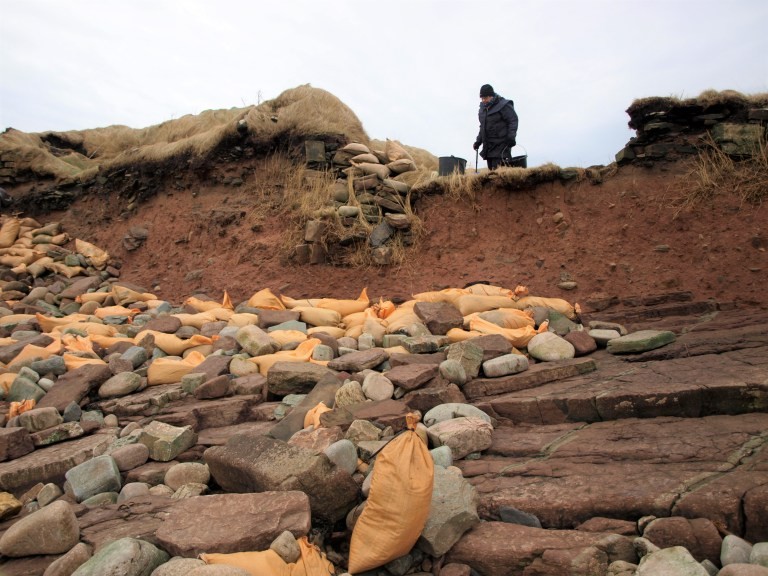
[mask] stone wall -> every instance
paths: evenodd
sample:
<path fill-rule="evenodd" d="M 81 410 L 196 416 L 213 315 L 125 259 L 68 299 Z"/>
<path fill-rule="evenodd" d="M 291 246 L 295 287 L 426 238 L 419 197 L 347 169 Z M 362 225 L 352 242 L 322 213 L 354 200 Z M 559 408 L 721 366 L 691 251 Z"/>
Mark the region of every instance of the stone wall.
<path fill-rule="evenodd" d="M 15 182 L 16 168 L 16 156 L 11 152 L 3 152 L 0 156 L 0 184 L 11 184 Z"/>
<path fill-rule="evenodd" d="M 673 98 L 648 98 L 635 101 L 626 112 L 630 117 L 629 126 L 637 133 L 616 156 L 618 164 L 637 163 L 648 163 L 661 160 L 676 160 L 698 154 L 703 147 L 713 143 L 728 154 L 737 157 L 745 157 L 753 155 L 765 141 L 768 118 L 768 98 L 749 98 L 736 93 L 716 93 L 694 99 L 684 100 Z"/>

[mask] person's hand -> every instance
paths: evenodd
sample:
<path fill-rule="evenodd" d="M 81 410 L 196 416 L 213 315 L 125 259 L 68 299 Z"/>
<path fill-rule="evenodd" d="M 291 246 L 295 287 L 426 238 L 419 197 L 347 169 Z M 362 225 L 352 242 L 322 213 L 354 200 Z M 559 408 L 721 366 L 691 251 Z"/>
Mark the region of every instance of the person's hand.
<path fill-rule="evenodd" d="M 481 143 L 476 141 L 473 145 L 473 150 L 478 150 L 480 148 L 481 144 Z"/>

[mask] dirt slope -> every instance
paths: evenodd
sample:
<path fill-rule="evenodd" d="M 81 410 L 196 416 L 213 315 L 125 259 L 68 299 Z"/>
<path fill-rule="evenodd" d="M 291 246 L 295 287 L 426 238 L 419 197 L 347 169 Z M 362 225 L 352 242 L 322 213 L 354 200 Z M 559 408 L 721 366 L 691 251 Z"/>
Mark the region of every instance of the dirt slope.
<path fill-rule="evenodd" d="M 661 164 L 650 167 L 626 166 L 600 184 L 587 182 L 554 182 L 523 191 L 510 191 L 485 185 L 473 202 L 434 195 L 420 197 L 414 207 L 427 233 L 402 266 L 357 268 L 322 265 L 294 265 L 285 255 L 286 230 L 292 225 L 277 197 L 263 219 L 264 206 L 256 206 L 247 186 L 235 187 L 202 180 L 160 183 L 128 212 L 124 195 L 104 192 L 79 198 L 67 211 L 48 213 L 44 220 L 59 219 L 70 234 L 97 244 L 122 261 L 121 279 L 137 283 L 174 302 L 199 291 L 218 299 L 226 289 L 236 303 L 267 287 L 294 297 L 356 297 L 364 286 L 372 296 L 409 298 L 412 293 L 481 281 L 512 287 L 520 283 L 529 286 L 532 294 L 562 297 L 588 309 L 609 297 L 621 298 L 678 291 L 691 291 L 695 300 L 713 299 L 745 306 L 768 307 L 765 285 L 768 269 L 768 209 L 740 203 L 736 195 L 724 193 L 713 202 L 681 213 L 672 207 L 677 181 L 688 170 L 683 164 Z M 122 238 L 136 225 L 150 231 L 146 243 L 131 253 L 122 246 Z M 236 175 L 250 172 L 247 159 L 216 168 Z M 575 281 L 577 288 L 567 291 L 557 286 L 562 281 Z"/>

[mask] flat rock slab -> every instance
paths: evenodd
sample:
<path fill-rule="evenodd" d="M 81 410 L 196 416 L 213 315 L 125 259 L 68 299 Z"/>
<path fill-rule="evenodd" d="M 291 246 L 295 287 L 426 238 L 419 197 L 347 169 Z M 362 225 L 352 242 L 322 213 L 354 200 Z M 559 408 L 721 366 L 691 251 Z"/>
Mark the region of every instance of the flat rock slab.
<path fill-rule="evenodd" d="M 593 517 L 630 518 L 696 514 L 722 521 L 726 529 L 738 533 L 758 531 L 765 521 L 745 517 L 740 506 L 750 495 L 768 487 L 768 413 L 755 413 L 736 416 L 725 415 L 693 418 L 629 419 L 571 427 L 534 428 L 520 433 L 522 437 L 528 435 L 527 450 L 497 449 L 515 438 L 513 429 L 503 431 L 504 438 L 479 460 L 457 463 L 475 486 L 480 496 L 478 510 L 482 518 L 495 519 L 501 506 L 510 506 L 536 515 L 545 528 L 572 528 Z"/>
<path fill-rule="evenodd" d="M 175 401 L 171 401 L 152 417 L 152 420 L 160 421 L 178 427 L 189 426 L 195 431 L 199 431 L 209 428 L 217 428 L 239 424 L 254 419 L 253 408 L 262 402 L 261 394 L 255 395 L 241 395 L 217 399 L 201 400 L 191 396 Z"/>
<path fill-rule="evenodd" d="M 296 537 L 308 535 L 311 524 L 310 500 L 305 493 L 298 491 L 281 492 L 265 492 L 254 494 L 226 494 L 196 497 L 184 500 L 170 510 L 155 535 L 162 548 L 174 556 L 194 558 L 203 553 L 229 553 L 265 550 L 283 531 L 289 531 Z M 237 529 L 232 529 L 235 521 Z"/>
<path fill-rule="evenodd" d="M 169 404 L 182 398 L 184 393 L 180 384 L 152 385 L 138 393 L 123 397 L 111 399 L 95 403 L 94 406 L 103 412 L 114 414 L 120 418 L 136 416 L 154 416 Z"/>
<path fill-rule="evenodd" d="M 71 468 L 105 452 L 107 448 L 116 437 L 112 434 L 98 434 L 39 449 L 26 455 L 11 461 L 0 463 L 0 491 L 6 491 L 17 495 L 38 483 L 50 483 L 63 484 L 65 473 Z"/>
<path fill-rule="evenodd" d="M 174 507 L 185 501 L 173 499 L 163 496 L 144 495 L 135 497 L 117 504 L 110 504 L 90 509 L 79 518 L 81 541 L 93 547 L 95 552 L 114 541 L 126 537 L 138 538 L 156 545 L 158 544 L 155 534 Z"/>
<path fill-rule="evenodd" d="M 228 426 L 209 428 L 199 431 L 197 444 L 205 446 L 220 446 L 225 445 L 230 438 L 241 433 L 252 433 L 264 435 L 268 435 L 270 431 L 274 426 L 274 422 L 270 421 L 258 421 L 254 422 L 246 422 L 239 424 Z"/>
<path fill-rule="evenodd" d="M 662 347 L 675 341 L 675 334 L 670 331 L 648 330 L 642 330 L 617 338 L 613 338 L 607 342 L 607 349 L 610 353 L 617 354 L 627 354 L 640 353 Z"/>
<path fill-rule="evenodd" d="M 485 522 L 466 533 L 448 553 L 444 562 L 466 564 L 485 576 L 507 576 L 511 574 L 604 574 L 611 562 L 619 560 L 636 563 L 637 559 L 630 538 L 623 536 L 567 530 L 547 530 L 514 524 L 498 522 Z"/>
<path fill-rule="evenodd" d="M 527 370 L 521 373 L 497 378 L 480 378 L 474 379 L 463 386 L 462 390 L 467 399 L 475 399 L 538 387 L 545 383 L 563 379 L 593 371 L 597 369 L 597 365 L 593 358 L 579 358 L 568 360 L 540 363 L 532 366 Z"/>
<path fill-rule="evenodd" d="M 487 405 L 498 416 L 516 423 L 549 424 L 578 421 L 586 422 L 635 417 L 649 418 L 669 415 L 695 417 L 721 413 L 736 414 L 768 409 L 768 365 L 758 363 L 767 349 L 751 349 L 716 355 L 699 356 L 643 364 L 627 363 L 602 351 L 592 355 L 591 360 L 599 364 L 599 371 L 550 383 L 537 388 L 523 390 L 488 399 Z"/>

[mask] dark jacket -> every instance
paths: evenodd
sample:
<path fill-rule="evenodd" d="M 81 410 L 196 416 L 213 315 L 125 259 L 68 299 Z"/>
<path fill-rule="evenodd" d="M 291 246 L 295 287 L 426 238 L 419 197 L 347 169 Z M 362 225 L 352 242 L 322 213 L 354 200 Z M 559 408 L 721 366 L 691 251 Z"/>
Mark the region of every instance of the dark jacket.
<path fill-rule="evenodd" d="M 514 144 L 518 127 L 518 117 L 515 111 L 513 101 L 497 95 L 486 105 L 481 102 L 478 115 L 480 127 L 476 142 L 484 145 L 480 154 L 484 159 L 491 158 L 511 157 L 510 149 Z"/>

